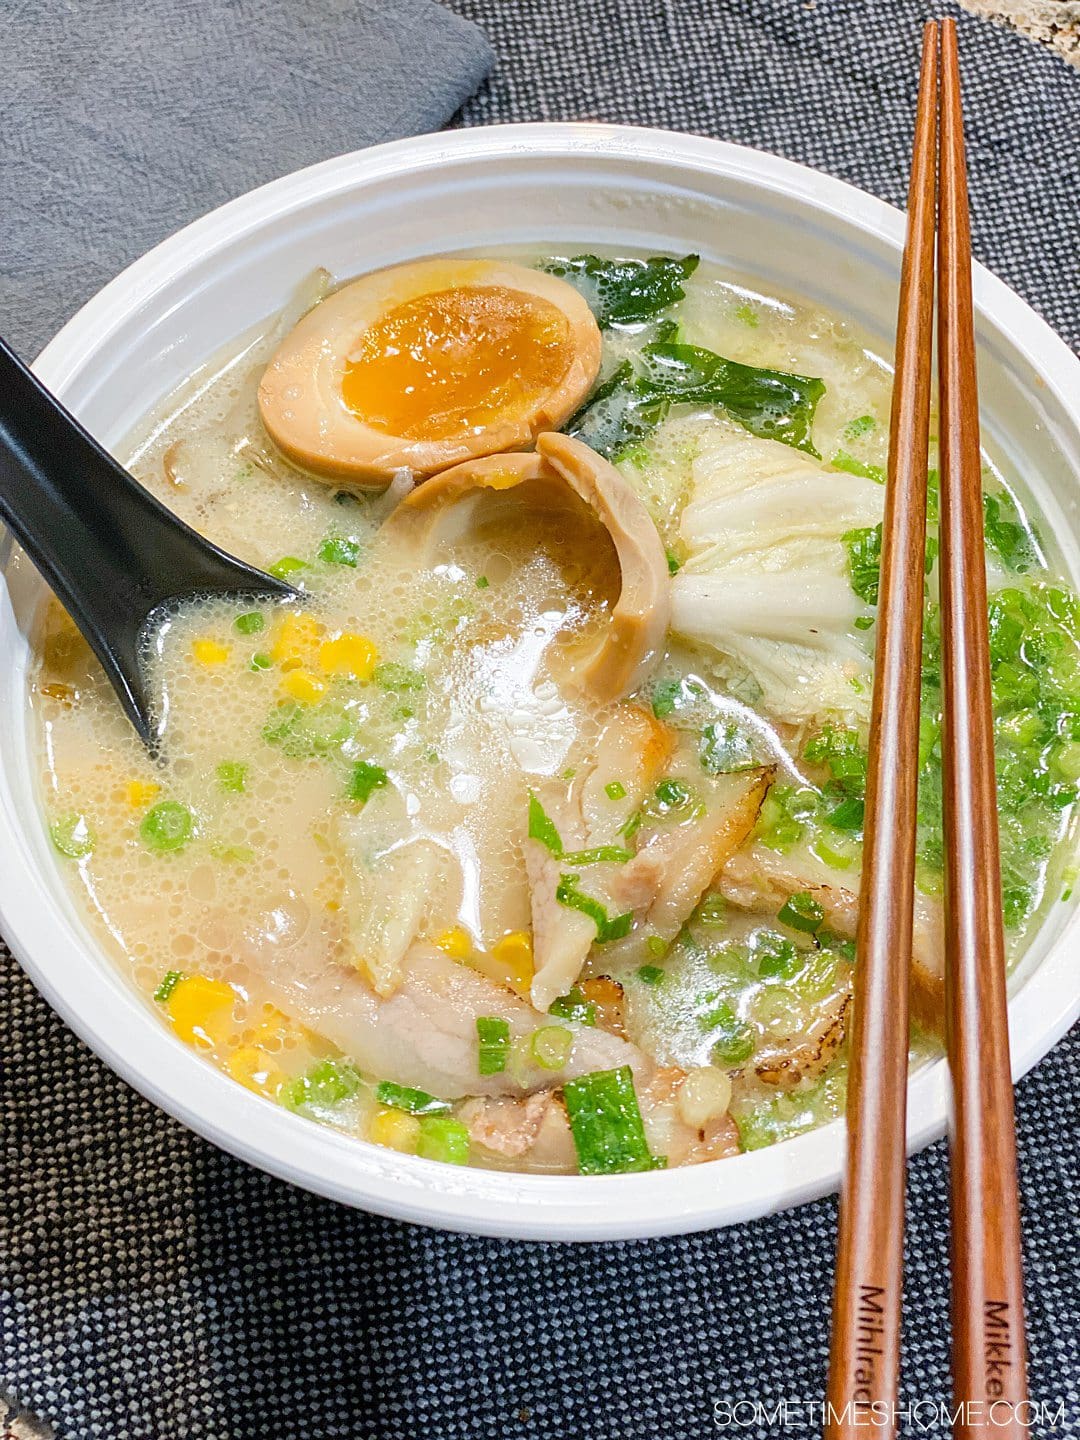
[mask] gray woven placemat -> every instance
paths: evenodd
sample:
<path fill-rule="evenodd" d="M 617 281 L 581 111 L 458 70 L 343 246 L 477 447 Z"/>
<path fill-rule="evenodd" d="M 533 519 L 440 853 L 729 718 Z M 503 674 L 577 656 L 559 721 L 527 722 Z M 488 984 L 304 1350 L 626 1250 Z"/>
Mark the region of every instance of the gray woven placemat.
<path fill-rule="evenodd" d="M 9 963 L 0 967 L 6 1036 L 0 1079 L 0 1228 L 4 1291 L 0 1327 L 2 1381 L 76 1440 L 451 1440 L 691 1440 L 721 1434 L 714 1401 L 818 1397 L 824 1380 L 835 1205 L 828 1201 L 733 1230 L 669 1241 L 577 1248 L 495 1242 L 438 1234 L 364 1216 L 303 1194 L 222 1155 L 144 1103 L 85 1051 Z M 499 58 L 492 82 L 464 111 L 462 122 L 600 118 L 685 128 L 758 145 L 829 170 L 896 202 L 903 196 L 918 25 L 931 9 L 917 0 L 771 0 L 452 0 L 454 10 L 485 27 Z M 1080 347 L 1079 76 L 1021 38 L 961 16 L 978 254 Z M 1076 1114 L 1080 1113 L 1080 1044 L 1075 1031 L 1018 1088 L 1034 1395 L 1066 1404 L 1062 1435 L 1080 1435 Z M 913 1402 L 947 1396 L 946 1169 L 940 1145 L 913 1161 L 910 1186 L 905 1396 Z M 817 1427 L 800 1420 L 747 1425 L 739 1435 L 810 1437 Z"/>

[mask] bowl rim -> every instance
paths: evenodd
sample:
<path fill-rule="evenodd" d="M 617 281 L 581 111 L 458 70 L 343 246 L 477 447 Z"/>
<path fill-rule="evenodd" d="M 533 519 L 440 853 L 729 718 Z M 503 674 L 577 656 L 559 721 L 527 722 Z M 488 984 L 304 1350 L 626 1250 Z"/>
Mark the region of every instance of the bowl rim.
<path fill-rule="evenodd" d="M 774 1147 L 726 1159 L 720 1172 L 713 1164 L 670 1172 L 608 1177 L 539 1176 L 447 1166 L 387 1151 L 304 1120 L 236 1084 L 168 1033 L 107 958 L 85 943 L 58 908 L 7 810 L 0 814 L 0 925 L 15 957 L 51 1005 L 91 1048 L 138 1091 L 203 1137 L 249 1163 L 317 1194 L 395 1218 L 474 1233 L 540 1240 L 609 1240 L 676 1234 L 747 1220 L 821 1196 L 839 1185 L 845 1145 L 842 1119 Z M 342 155 L 272 181 L 217 208 L 168 237 L 101 288 L 42 350 L 32 368 L 59 394 L 93 355 L 107 349 L 116 329 L 196 261 L 306 207 L 364 183 L 475 161 L 562 159 L 599 154 L 629 163 L 653 161 L 691 174 L 704 172 L 786 197 L 891 245 L 899 256 L 905 225 L 901 211 L 843 181 L 768 152 L 677 132 L 602 124 L 534 123 L 460 130 L 402 140 Z M 973 278 L 976 309 L 1031 363 L 1080 433 L 1080 359 L 1016 293 L 977 263 Z M 1076 914 L 1010 1003 L 1013 1077 L 1021 1075 L 1049 1050 L 1080 1012 L 1080 985 L 1070 973 Z M 909 1083 L 908 1149 L 920 1148 L 944 1132 L 949 1090 L 943 1061 L 917 1071 Z"/>

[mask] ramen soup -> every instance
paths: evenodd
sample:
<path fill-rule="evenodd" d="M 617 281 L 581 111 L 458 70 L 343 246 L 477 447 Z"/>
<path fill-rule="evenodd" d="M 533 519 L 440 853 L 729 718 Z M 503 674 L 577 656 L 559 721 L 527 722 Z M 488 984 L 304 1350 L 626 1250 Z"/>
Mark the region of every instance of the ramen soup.
<path fill-rule="evenodd" d="M 372 1143 L 448 1163 L 592 1175 L 702 1162 L 777 1142 L 843 1113 L 890 390 L 890 368 L 848 324 L 687 258 L 565 255 L 419 261 L 340 285 L 316 275 L 288 314 L 230 347 L 167 401 L 126 449 L 129 466 L 173 511 L 221 546 L 293 584 L 296 601 L 198 600 L 161 617 L 146 651 L 159 709 L 160 755 L 144 751 L 79 634 L 55 603 L 43 622 L 33 694 L 47 825 L 85 920 L 180 1041 L 263 1098 Z M 1040 907 L 1063 894 L 1080 766 L 1078 603 L 1047 560 L 1038 523 L 988 465 L 985 508 L 1006 920 L 1014 956 Z M 912 1059 L 932 1051 L 942 1023 L 940 691 L 935 567 L 936 475 L 931 474 L 912 1005 Z"/>

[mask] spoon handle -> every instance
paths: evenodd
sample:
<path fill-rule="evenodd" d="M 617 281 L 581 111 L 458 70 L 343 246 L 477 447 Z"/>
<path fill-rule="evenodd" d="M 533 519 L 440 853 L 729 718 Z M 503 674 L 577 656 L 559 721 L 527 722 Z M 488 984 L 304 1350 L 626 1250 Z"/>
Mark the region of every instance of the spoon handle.
<path fill-rule="evenodd" d="M 149 740 L 148 707 L 139 663 L 144 629 L 151 614 L 170 601 L 192 595 L 229 592 L 292 595 L 291 589 L 221 551 L 177 518 L 130 475 L 74 419 L 0 339 L 0 519 L 10 529 L 93 648 L 143 740 Z"/>

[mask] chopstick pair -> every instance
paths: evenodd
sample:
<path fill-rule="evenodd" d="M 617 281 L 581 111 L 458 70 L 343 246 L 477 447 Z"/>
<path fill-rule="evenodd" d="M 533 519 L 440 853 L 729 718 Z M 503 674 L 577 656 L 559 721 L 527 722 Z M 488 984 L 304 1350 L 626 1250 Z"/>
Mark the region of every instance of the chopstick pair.
<path fill-rule="evenodd" d="M 1026 1375 L 1018 1188 L 1007 1021 L 971 277 L 970 236 L 956 30 L 951 19 L 925 26 L 899 307 L 881 568 L 849 1083 L 847 1167 L 841 1201 L 825 1431 L 828 1440 L 897 1434 L 904 1211 L 909 975 L 913 913 L 936 222 L 940 485 L 939 549 L 945 869 L 945 1007 L 953 1102 L 950 1116 L 953 1435 L 971 1437 L 991 1423 L 998 1437 L 1025 1436 Z"/>

